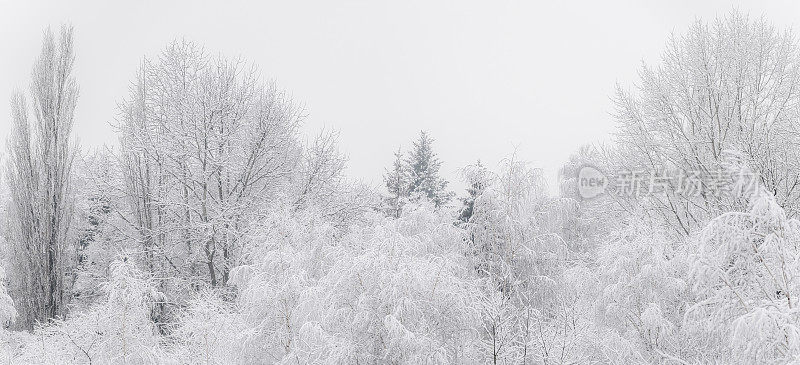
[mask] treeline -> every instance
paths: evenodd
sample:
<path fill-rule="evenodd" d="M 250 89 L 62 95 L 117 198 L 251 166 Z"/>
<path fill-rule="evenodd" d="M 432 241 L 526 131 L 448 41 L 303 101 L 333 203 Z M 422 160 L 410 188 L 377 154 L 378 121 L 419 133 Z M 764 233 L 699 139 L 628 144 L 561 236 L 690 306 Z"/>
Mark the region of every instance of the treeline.
<path fill-rule="evenodd" d="M 114 125 L 120 140 L 119 147 L 81 153 L 70 136 L 78 88 L 72 76 L 72 29 L 64 27 L 58 37 L 46 32 L 41 55 L 34 66 L 29 96 L 15 95 L 6 176 L 3 253 L 6 270 L 0 292 L 3 360 L 20 363 L 654 363 L 786 363 L 800 358 L 797 300 L 800 290 L 800 223 L 797 217 L 800 62 L 796 39 L 762 19 L 753 21 L 735 12 L 712 23 L 695 22 L 685 34 L 670 38 L 660 65 L 642 68 L 640 81 L 632 91 L 619 86 L 613 114 L 619 126 L 614 143 L 580 148 L 562 169 L 558 196 L 550 196 L 541 172 L 512 155 L 494 169 L 478 163 L 460 169 L 468 190 L 457 200 L 442 177 L 433 138 L 423 131 L 408 151 L 398 150 L 379 190 L 348 179 L 335 132 L 325 131 L 307 141 L 298 132 L 306 113 L 279 88 L 258 78 L 259 69 L 243 60 L 210 56 L 193 42 L 173 41 L 154 59 L 143 59 Z M 587 166 L 611 177 L 645 177 L 628 185 L 611 185 L 602 196 L 585 200 L 579 177 Z M 679 179 L 661 179 L 664 171 L 680 173 Z M 698 176 L 691 190 L 685 182 Z"/>

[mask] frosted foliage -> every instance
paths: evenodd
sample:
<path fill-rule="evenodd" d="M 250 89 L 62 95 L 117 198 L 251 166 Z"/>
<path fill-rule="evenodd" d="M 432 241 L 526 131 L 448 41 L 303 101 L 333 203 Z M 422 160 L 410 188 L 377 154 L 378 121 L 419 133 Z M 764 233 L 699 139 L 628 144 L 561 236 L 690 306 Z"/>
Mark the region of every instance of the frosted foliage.
<path fill-rule="evenodd" d="M 665 348 L 670 349 L 675 346 L 673 332 L 681 320 L 680 306 L 687 287 L 682 273 L 687 265 L 680 260 L 680 252 L 674 252 L 669 241 L 645 225 L 631 226 L 616 242 L 606 245 L 599 253 L 597 262 L 601 270 L 597 278 L 600 285 L 596 303 L 597 309 L 607 325 L 622 331 L 632 330 L 630 335 L 645 348 Z"/>
<path fill-rule="evenodd" d="M 800 223 L 795 219 L 789 219 L 771 194 L 759 189 L 753 196 L 749 211 L 726 213 L 711 221 L 702 232 L 698 239 L 697 253 L 693 257 L 692 279 L 699 301 L 689 309 L 688 316 L 697 323 L 694 329 L 719 338 L 716 350 L 723 354 L 732 352 L 749 361 L 765 363 L 783 363 L 800 359 L 800 341 L 798 327 L 797 296 L 800 292 L 800 249 Z"/>
<path fill-rule="evenodd" d="M 254 264 L 239 266 L 232 271 L 231 282 L 239 291 L 235 313 L 209 303 L 191 309 L 193 318 L 180 330 L 192 334 L 193 347 L 201 349 L 207 338 L 214 338 L 219 351 L 208 353 L 196 352 L 197 360 L 207 356 L 217 362 L 318 363 L 392 362 L 405 363 L 456 363 L 477 361 L 478 322 L 480 313 L 478 308 L 479 282 L 465 263 L 462 233 L 435 213 L 425 208 L 418 208 L 396 220 L 376 218 L 370 226 L 354 227 L 340 238 L 335 227 L 322 225 L 310 230 L 304 222 L 279 213 L 273 214 L 265 223 L 263 243 L 254 256 Z M 232 337 L 216 336 L 224 330 Z"/>

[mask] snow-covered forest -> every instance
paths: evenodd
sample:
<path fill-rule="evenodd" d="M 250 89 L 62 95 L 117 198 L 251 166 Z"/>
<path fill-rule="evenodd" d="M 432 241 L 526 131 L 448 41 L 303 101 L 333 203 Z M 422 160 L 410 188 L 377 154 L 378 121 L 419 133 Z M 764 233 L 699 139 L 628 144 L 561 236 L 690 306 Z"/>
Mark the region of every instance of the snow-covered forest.
<path fill-rule="evenodd" d="M 584 145 L 562 167 L 557 187 L 550 186 L 542 171 L 512 149 L 497 167 L 477 162 L 459 168 L 460 182 L 446 181 L 435 135 L 424 130 L 402 147 L 388 145 L 382 152 L 394 161 L 376 174 L 384 184 L 369 184 L 348 175 L 336 125 L 308 137 L 302 131 L 308 110 L 264 70 L 246 58 L 218 53 L 197 40 L 175 39 L 153 57 L 143 57 L 112 122 L 119 143 L 103 148 L 81 148 L 73 130 L 81 80 L 74 75 L 76 34 L 69 24 L 46 30 L 27 85 L 10 100 L 13 115 L 3 116 L 12 129 L 2 159 L 0 234 L 0 363 L 19 364 L 602 364 L 800 363 L 800 43 L 792 33 L 760 18 L 733 11 L 719 18 L 699 20 L 664 41 L 660 60 L 642 65 L 637 83 L 618 85 L 610 111 L 617 127 L 612 142 Z"/>

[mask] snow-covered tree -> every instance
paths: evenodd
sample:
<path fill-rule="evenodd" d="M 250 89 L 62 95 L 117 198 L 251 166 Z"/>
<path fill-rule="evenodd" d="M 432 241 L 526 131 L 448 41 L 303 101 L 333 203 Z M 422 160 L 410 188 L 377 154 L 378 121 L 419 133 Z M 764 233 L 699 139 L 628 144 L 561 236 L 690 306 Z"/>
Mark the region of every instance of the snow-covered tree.
<path fill-rule="evenodd" d="M 800 222 L 789 217 L 772 194 L 763 185 L 749 192 L 749 210 L 742 212 L 727 212 L 712 220 L 697 236 L 691 276 L 698 301 L 689 307 L 687 315 L 687 330 L 706 340 L 702 342 L 701 351 L 713 354 L 722 361 L 742 361 L 756 363 L 790 363 L 800 360 L 800 315 L 797 310 L 800 287 Z"/>
<path fill-rule="evenodd" d="M 433 140 L 425 131 L 421 131 L 419 139 L 414 141 L 412 149 L 403 157 L 401 150 L 395 152 L 392 168 L 384 173 L 383 180 L 389 194 L 384 200 L 385 208 L 387 215 L 397 218 L 401 216 L 403 207 L 407 202 L 429 202 L 437 208 L 449 203 L 455 194 L 447 189 L 448 182 L 440 176 L 439 171 L 442 164 L 433 150 Z"/>
<path fill-rule="evenodd" d="M 259 249 L 253 252 L 253 263 L 235 268 L 230 279 L 238 291 L 235 307 L 231 307 L 211 297 L 190 306 L 178 332 L 185 341 L 179 353 L 187 357 L 187 362 L 336 363 L 374 362 L 417 363 L 484 363 L 478 350 L 479 297 L 481 281 L 474 273 L 464 252 L 463 230 L 453 227 L 447 215 L 424 207 L 407 211 L 399 220 L 374 216 L 369 223 L 352 227 L 345 233 L 311 215 L 291 216 L 290 210 L 278 211 L 268 217 L 258 236 L 262 239 Z"/>
<path fill-rule="evenodd" d="M 12 132 L 9 142 L 8 184 L 11 191 L 10 238 L 12 257 L 13 294 L 20 313 L 20 324 L 30 329 L 36 321 L 45 322 L 65 313 L 65 277 L 70 259 L 67 255 L 68 239 L 73 208 L 72 201 L 71 171 L 76 149 L 70 134 L 78 95 L 78 87 L 72 74 L 74 59 L 72 27 L 63 26 L 57 39 L 49 29 L 45 32 L 41 52 L 33 68 L 29 100 L 21 93 L 16 93 L 12 99 Z"/>
<path fill-rule="evenodd" d="M 115 160 L 109 150 L 102 149 L 80 155 L 75 161 L 74 185 L 75 189 L 75 209 L 73 221 L 76 244 L 75 251 L 75 269 L 70 273 L 72 277 L 71 298 L 69 305 L 70 311 L 86 309 L 89 305 L 102 298 L 102 285 L 108 278 L 108 268 L 118 255 L 125 252 L 132 253 L 133 249 L 125 245 L 127 232 L 121 231 L 120 227 L 125 227 L 119 216 L 118 208 L 121 204 L 121 195 L 118 190 L 119 178 L 119 171 Z"/>
<path fill-rule="evenodd" d="M 330 223 L 340 227 L 345 227 L 361 219 L 364 213 L 374 209 L 379 205 L 377 193 L 363 184 L 348 179 L 344 174 L 347 158 L 338 151 L 338 132 L 324 131 L 315 137 L 312 143 L 308 143 L 304 148 L 297 175 L 293 178 L 295 190 L 292 192 L 294 201 L 293 205 L 295 213 L 302 214 L 316 214 Z"/>
<path fill-rule="evenodd" d="M 640 73 L 641 79 L 636 91 L 630 92 L 618 87 L 615 118 L 620 126 L 617 138 L 619 156 L 615 160 L 614 169 L 633 171 L 674 170 L 711 177 L 722 169 L 726 150 L 741 150 L 765 187 L 776 195 L 778 202 L 792 218 L 800 207 L 797 203 L 800 196 L 798 168 L 796 121 L 800 115 L 796 106 L 800 99 L 800 64 L 796 61 L 800 56 L 795 39 L 790 33 L 780 31 L 763 18 L 752 21 L 742 14 L 734 11 L 727 16 L 710 23 L 697 20 L 685 34 L 671 37 L 658 67 L 644 66 Z M 742 209 L 738 202 L 730 200 L 727 195 L 708 192 L 714 189 L 707 180 L 700 194 L 689 193 L 675 180 L 666 185 L 666 192 L 641 200 L 665 218 L 675 231 L 685 236 L 701 228 L 705 222 L 723 212 Z"/>
<path fill-rule="evenodd" d="M 674 241 L 650 223 L 642 221 L 633 221 L 627 226 L 613 234 L 610 241 L 599 248 L 595 262 L 572 269 L 573 285 L 589 299 L 596 316 L 597 325 L 609 328 L 617 332 L 641 358 L 651 362 L 670 356 L 683 358 L 694 348 L 679 334 L 685 310 L 685 304 L 691 300 L 686 272 L 688 267 L 688 257 L 684 246 Z"/>
<path fill-rule="evenodd" d="M 404 160 L 400 148 L 394 154 L 394 159 L 391 170 L 387 170 L 384 174 L 384 182 L 388 191 L 389 195 L 385 200 L 387 207 L 387 214 L 398 219 L 402 213 L 402 208 L 405 204 L 408 198 L 408 194 L 409 172 Z"/>
<path fill-rule="evenodd" d="M 248 222 L 263 212 L 263 208 L 281 199 L 288 188 L 300 161 L 301 147 L 297 138 L 297 129 L 303 114 L 286 95 L 272 84 L 265 84 L 258 80 L 257 70 L 237 59 L 211 58 L 199 47 L 187 41 L 171 43 L 157 60 L 143 62 L 129 99 L 122 105 L 122 115 L 119 126 L 123 148 L 124 190 L 129 201 L 128 220 L 137 230 L 146 268 L 150 271 L 195 278 L 216 287 L 226 282 L 230 269 L 238 264 Z"/>
<path fill-rule="evenodd" d="M 562 206 L 566 211 L 563 217 L 561 236 L 573 251 L 585 253 L 592 256 L 598 245 L 609 240 L 611 235 L 624 229 L 626 220 L 633 215 L 619 204 L 620 200 L 606 192 L 598 196 L 589 198 L 582 196 L 578 187 L 578 179 L 581 169 L 598 169 L 604 173 L 609 174 L 603 149 L 597 146 L 586 145 L 579 148 L 562 167 L 559 172 L 559 196 L 562 201 Z"/>
<path fill-rule="evenodd" d="M 441 167 L 442 163 L 433 149 L 433 140 L 425 131 L 421 131 L 419 139 L 413 142 L 413 146 L 408 155 L 406 161 L 408 169 L 408 190 L 407 194 L 413 199 L 417 199 L 424 198 L 431 202 L 437 207 L 447 204 L 455 194 L 447 189 L 448 182 L 440 176 L 439 170 Z"/>
<path fill-rule="evenodd" d="M 482 349 L 494 363 L 548 362 L 559 358 L 579 359 L 585 353 L 578 350 L 581 346 L 575 340 L 583 330 L 583 326 L 574 326 L 579 322 L 572 304 L 572 294 L 564 287 L 563 274 L 573 256 L 559 234 L 563 212 L 562 202 L 549 196 L 540 170 L 530 168 L 523 162 L 512 158 L 504 161 L 496 177 L 489 180 L 481 195 L 476 199 L 470 221 L 465 226 L 472 239 L 470 243 L 473 267 L 492 284 L 485 289 L 482 299 L 483 341 Z"/>
<path fill-rule="evenodd" d="M 476 199 L 480 196 L 490 183 L 493 177 L 489 170 L 478 160 L 475 164 L 469 165 L 462 169 L 461 172 L 462 177 L 468 186 L 466 190 L 468 195 L 462 201 L 463 206 L 459 212 L 458 220 L 463 223 L 468 223 L 474 212 L 474 206 Z"/>

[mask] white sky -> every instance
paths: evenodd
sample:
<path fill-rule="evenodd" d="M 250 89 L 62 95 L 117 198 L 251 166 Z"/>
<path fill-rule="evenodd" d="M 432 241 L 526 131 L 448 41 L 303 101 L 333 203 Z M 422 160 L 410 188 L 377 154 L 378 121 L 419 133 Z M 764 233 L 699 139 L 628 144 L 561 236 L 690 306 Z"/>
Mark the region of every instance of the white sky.
<path fill-rule="evenodd" d="M 0 135 L 7 136 L 10 116 L 9 100 L 14 89 L 27 90 L 29 72 L 39 50 L 43 28 L 69 22 L 76 28 L 76 76 L 81 89 L 74 130 L 85 149 L 117 141 L 108 123 L 115 119 L 117 102 L 125 96 L 141 57 L 153 57 L 171 40 L 182 37 L 204 45 L 209 52 L 246 57 L 308 108 L 305 132 L 310 135 L 324 127 L 339 129 L 341 149 L 350 156 L 349 175 L 379 185 L 397 147 L 407 148 L 422 128 L 429 131 L 436 140 L 435 147 L 444 163 L 444 172 L 461 196 L 463 184 L 457 182 L 457 169 L 480 158 L 490 168 L 516 150 L 518 157 L 543 168 L 553 186 L 558 169 L 580 145 L 606 139 L 613 130 L 611 96 L 615 83 L 632 86 L 642 61 L 655 64 L 671 31 L 682 33 L 695 18 L 711 19 L 737 8 L 753 17 L 764 15 L 781 29 L 800 23 L 800 4 L 791 2 L 665 1 L 659 4 L 624 1 L 549 2 L 517 1 L 456 2 L 404 1 L 393 5 L 375 1 L 208 2 L 200 1 L 57 1 L 49 2 L 0 0 Z"/>

